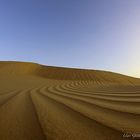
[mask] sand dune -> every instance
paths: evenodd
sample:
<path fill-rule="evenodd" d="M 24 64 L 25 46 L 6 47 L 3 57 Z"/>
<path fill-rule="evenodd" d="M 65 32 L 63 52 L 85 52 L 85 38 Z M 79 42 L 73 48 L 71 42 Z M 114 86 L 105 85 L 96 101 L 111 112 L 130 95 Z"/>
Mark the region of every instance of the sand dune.
<path fill-rule="evenodd" d="M 0 140 L 114 140 L 133 139 L 132 134 L 129 138 L 123 137 L 123 133 L 136 134 L 140 134 L 140 79 L 135 78 L 115 73 L 95 70 L 84 70 L 80 69 L 45 66 L 33 63 L 17 62 L 0 62 Z M 140 139 L 139 137 L 134 139 Z"/>

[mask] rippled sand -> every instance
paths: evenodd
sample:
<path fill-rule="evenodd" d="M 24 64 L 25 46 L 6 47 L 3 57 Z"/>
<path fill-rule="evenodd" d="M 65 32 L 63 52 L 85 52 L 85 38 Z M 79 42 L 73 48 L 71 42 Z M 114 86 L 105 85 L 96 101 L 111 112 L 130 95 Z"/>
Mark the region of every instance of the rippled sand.
<path fill-rule="evenodd" d="M 132 136 L 127 138 L 122 136 L 125 134 L 140 134 L 140 79 L 138 79 L 110 72 L 91 70 L 87 70 L 64 68 L 45 66 L 33 63 L 9 62 L 0 62 L 0 140 L 117 140 L 132 139 Z"/>

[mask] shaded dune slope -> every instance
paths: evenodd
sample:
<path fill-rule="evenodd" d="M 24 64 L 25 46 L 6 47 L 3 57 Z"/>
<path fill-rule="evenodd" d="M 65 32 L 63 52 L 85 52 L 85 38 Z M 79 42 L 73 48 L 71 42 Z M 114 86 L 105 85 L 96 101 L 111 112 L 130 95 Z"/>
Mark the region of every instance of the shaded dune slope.
<path fill-rule="evenodd" d="M 17 139 L 22 140 L 90 140 L 115 140 L 132 139 L 132 137 L 124 138 L 122 133 L 140 133 L 140 79 L 134 78 L 116 73 L 93 70 L 87 70 L 46 66 L 33 63 L 17 62 L 0 62 L 0 134 L 0 140 L 13 140 Z"/>
<path fill-rule="evenodd" d="M 85 70 L 72 68 L 68 68 L 49 66 L 45 66 L 34 63 L 18 62 L 0 62 L 0 74 L 16 74 L 14 75 L 29 74 L 39 76 L 46 78 L 58 80 L 76 80 L 96 81 L 101 83 L 108 82 L 113 83 L 132 84 L 138 84 L 140 83 L 140 79 L 134 78 L 120 74 L 115 73 L 111 72 L 95 70 Z"/>

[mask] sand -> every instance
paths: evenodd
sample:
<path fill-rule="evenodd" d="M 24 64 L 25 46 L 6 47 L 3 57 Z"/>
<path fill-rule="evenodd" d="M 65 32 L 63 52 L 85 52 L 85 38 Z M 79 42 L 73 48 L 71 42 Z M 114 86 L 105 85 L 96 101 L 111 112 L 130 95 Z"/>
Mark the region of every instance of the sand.
<path fill-rule="evenodd" d="M 111 72 L 94 70 L 86 70 L 70 68 L 66 68 L 49 66 L 45 66 L 33 63 L 21 62 L 0 62 L 0 140 L 116 140 L 133 139 L 135 134 L 140 134 L 140 79 L 127 76 Z M 140 138 L 134 138 L 139 140 Z M 125 137 L 122 135 L 126 134 Z"/>

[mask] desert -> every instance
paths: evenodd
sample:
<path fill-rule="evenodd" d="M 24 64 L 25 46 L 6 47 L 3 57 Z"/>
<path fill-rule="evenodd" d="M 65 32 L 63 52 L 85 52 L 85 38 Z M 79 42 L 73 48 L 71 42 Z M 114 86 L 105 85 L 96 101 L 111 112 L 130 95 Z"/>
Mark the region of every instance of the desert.
<path fill-rule="evenodd" d="M 127 76 L 111 72 L 104 71 L 69 68 L 57 67 L 40 65 L 35 63 L 21 62 L 13 62 L 11 61 L 7 62 L 1 61 L 0 64 L 0 139 L 3 140 L 115 140 L 132 139 L 132 135 L 140 134 L 140 79 Z M 131 134 L 131 137 L 127 137 L 126 134 Z"/>

